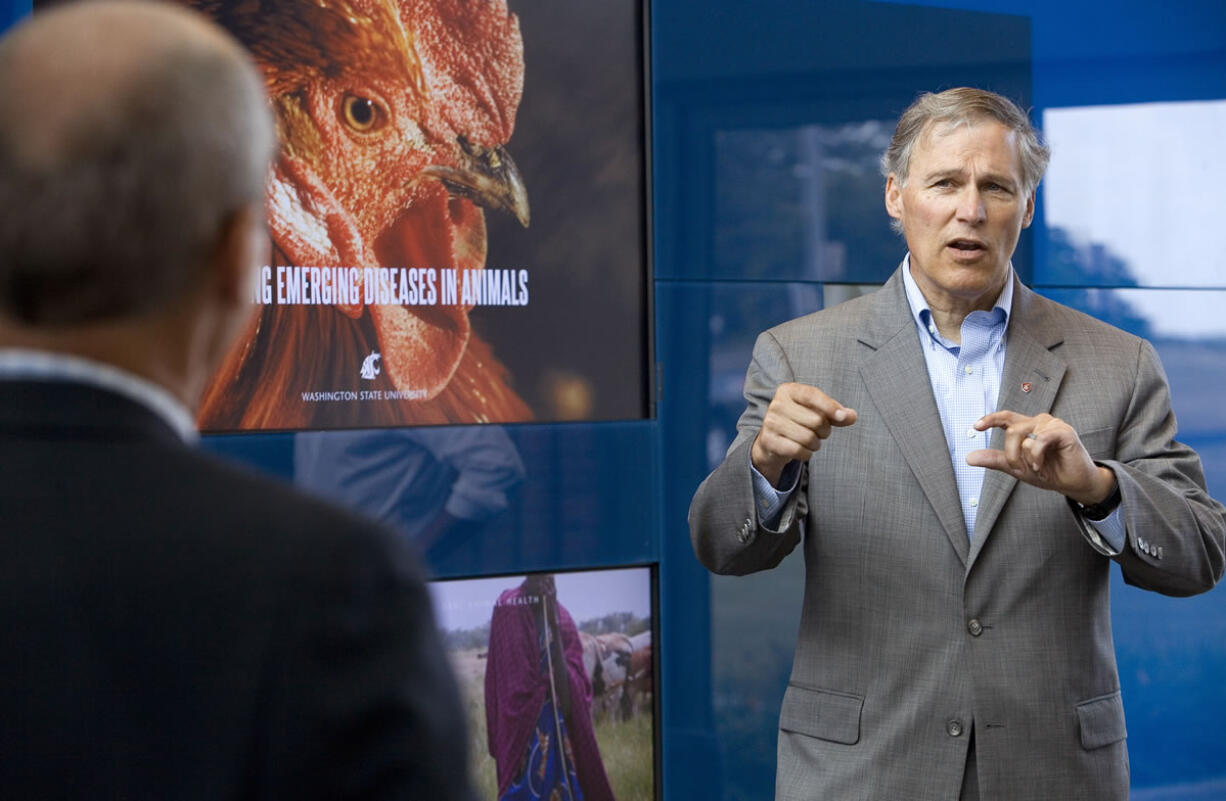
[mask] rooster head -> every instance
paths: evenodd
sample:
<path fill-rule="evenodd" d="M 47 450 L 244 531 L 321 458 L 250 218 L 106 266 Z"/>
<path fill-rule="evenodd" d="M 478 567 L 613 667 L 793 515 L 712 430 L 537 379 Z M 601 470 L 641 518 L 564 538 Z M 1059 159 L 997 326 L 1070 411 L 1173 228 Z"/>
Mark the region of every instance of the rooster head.
<path fill-rule="evenodd" d="M 525 227 L 529 221 L 528 193 L 507 148 L 523 88 L 523 49 L 518 22 L 503 0 L 205 0 L 196 4 L 243 40 L 263 70 L 283 143 L 268 186 L 270 225 L 276 247 L 291 265 L 416 268 L 472 270 L 484 267 L 486 255 L 485 207 L 513 214 Z M 397 388 L 431 399 L 447 386 L 472 335 L 467 306 L 368 304 L 360 298 L 336 307 L 353 318 L 369 314 L 379 341 L 387 374 Z"/>

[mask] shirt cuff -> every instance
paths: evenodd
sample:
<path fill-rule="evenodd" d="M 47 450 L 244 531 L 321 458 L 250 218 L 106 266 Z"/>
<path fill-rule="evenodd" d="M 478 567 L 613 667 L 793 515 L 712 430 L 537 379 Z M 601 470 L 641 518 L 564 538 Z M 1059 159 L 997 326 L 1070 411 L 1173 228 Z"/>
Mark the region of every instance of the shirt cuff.
<path fill-rule="evenodd" d="M 1083 518 L 1092 530 L 1110 547 L 1112 556 L 1122 553 L 1126 543 L 1126 530 L 1123 513 L 1123 504 L 1121 503 L 1104 519 L 1095 521 Z"/>
<path fill-rule="evenodd" d="M 755 504 L 759 525 L 770 530 L 776 530 L 784 508 L 799 484 L 801 462 L 790 461 L 781 472 L 780 483 L 785 489 L 777 489 L 753 465 L 751 460 L 750 467 L 753 483 Z"/>

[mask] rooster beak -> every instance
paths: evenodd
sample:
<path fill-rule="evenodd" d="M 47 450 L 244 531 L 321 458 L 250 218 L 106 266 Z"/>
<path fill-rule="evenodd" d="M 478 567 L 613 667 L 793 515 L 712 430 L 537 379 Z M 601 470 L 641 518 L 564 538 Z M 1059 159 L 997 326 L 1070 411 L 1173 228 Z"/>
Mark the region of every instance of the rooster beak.
<path fill-rule="evenodd" d="M 467 198 L 478 205 L 511 213 L 527 229 L 530 221 L 530 211 L 527 191 L 520 173 L 512 158 L 501 145 L 486 149 L 460 136 L 457 141 L 460 146 L 461 158 L 459 167 L 432 165 L 423 169 L 421 174 L 440 180 L 452 196 Z"/>

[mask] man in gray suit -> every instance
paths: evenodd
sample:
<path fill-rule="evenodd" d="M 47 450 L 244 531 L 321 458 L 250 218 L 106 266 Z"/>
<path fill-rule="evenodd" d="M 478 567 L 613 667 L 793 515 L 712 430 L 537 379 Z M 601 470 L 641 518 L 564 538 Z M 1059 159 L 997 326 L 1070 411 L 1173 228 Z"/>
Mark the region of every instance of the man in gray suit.
<path fill-rule="evenodd" d="M 1171 596 L 1208 591 L 1223 574 L 1226 510 L 1206 494 L 1199 457 L 1173 438 L 1176 428 L 1162 367 L 1149 343 L 1034 294 L 1017 281 L 1010 263 L 1021 229 L 1029 225 L 1048 153 L 1022 111 L 999 95 L 967 88 L 923 95 L 903 114 L 883 162 L 886 208 L 908 243 L 908 257 L 879 292 L 775 327 L 759 336 L 745 382 L 746 409 L 725 460 L 699 488 L 689 514 L 694 548 L 701 562 L 716 573 L 743 574 L 773 567 L 803 540 L 807 586 L 795 662 L 781 712 L 776 798 L 790 801 L 1113 800 L 1129 796 L 1126 732 L 1109 617 L 1109 569 L 1114 559 L 1129 583 Z"/>

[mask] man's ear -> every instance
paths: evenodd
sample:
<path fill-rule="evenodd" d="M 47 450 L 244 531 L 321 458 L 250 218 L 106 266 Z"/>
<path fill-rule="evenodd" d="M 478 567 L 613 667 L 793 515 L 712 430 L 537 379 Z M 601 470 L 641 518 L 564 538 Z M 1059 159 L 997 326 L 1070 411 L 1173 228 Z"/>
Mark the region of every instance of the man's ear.
<path fill-rule="evenodd" d="M 902 187 L 895 174 L 891 172 L 887 178 L 885 190 L 885 207 L 890 217 L 901 220 L 902 216 Z"/>
<path fill-rule="evenodd" d="M 216 287 L 222 300 L 231 304 L 250 304 L 251 289 L 259 269 L 271 260 L 271 247 L 267 229 L 265 208 L 262 202 L 247 204 L 230 215 L 223 223 L 212 267 Z"/>
<path fill-rule="evenodd" d="M 1026 202 L 1026 208 L 1022 223 L 1022 228 L 1026 228 L 1030 226 L 1033 220 L 1035 206 L 1036 190 L 1033 190 L 1029 195 Z"/>

